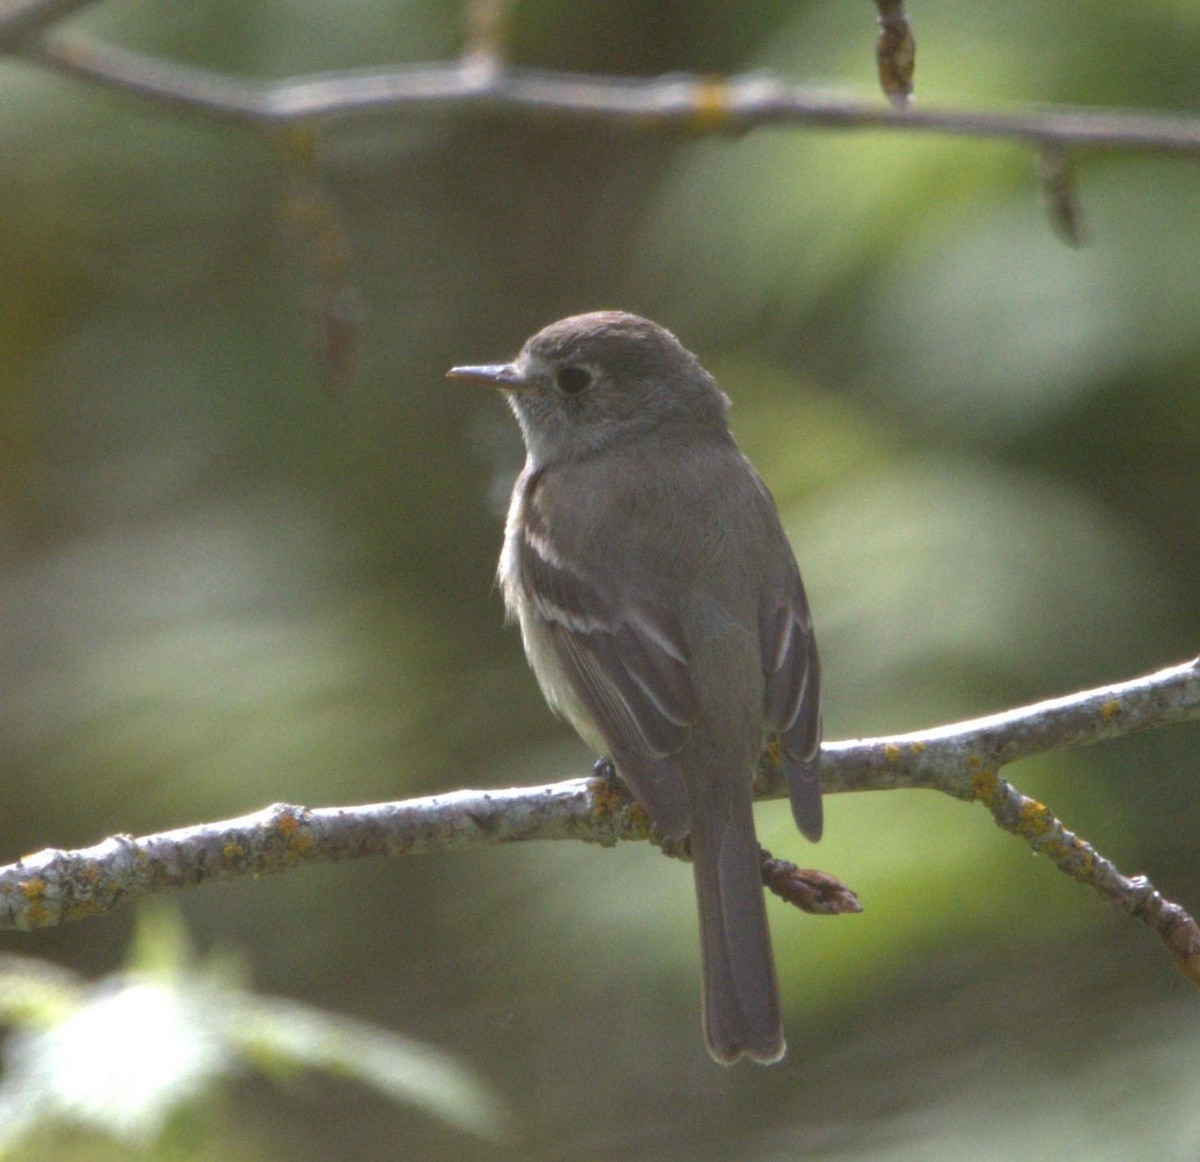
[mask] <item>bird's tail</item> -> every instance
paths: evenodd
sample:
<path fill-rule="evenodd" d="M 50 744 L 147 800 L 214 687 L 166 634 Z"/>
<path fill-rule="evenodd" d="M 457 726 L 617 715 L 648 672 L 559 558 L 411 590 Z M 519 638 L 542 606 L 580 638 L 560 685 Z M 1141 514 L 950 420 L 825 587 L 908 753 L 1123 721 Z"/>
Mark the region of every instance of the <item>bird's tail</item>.
<path fill-rule="evenodd" d="M 785 1050 L 779 1000 L 762 887 L 759 850 L 754 829 L 750 776 L 743 782 L 723 772 L 688 780 L 691 805 L 691 847 L 698 904 L 702 962 L 704 1030 L 709 1050 L 715 1060 L 729 1065 L 743 1056 L 764 1063 L 779 1061 Z"/>

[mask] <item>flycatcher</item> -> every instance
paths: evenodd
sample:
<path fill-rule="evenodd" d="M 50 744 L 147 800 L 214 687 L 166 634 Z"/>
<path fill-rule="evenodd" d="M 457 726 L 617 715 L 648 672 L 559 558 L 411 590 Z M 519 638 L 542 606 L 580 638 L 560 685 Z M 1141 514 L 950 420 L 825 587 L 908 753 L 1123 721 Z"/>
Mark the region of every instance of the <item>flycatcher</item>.
<path fill-rule="evenodd" d="M 671 333 L 647 319 L 620 312 L 599 312 L 563 319 L 534 335 L 510 364 L 455 367 L 447 375 L 504 389 L 524 436 L 528 459 L 513 492 L 498 575 L 507 607 L 521 628 L 525 651 L 547 700 L 596 751 L 609 755 L 619 775 L 665 836 L 690 839 L 699 912 L 705 1037 L 715 1060 L 776 1062 L 785 1049 L 752 810 L 754 772 L 764 741 L 778 739 L 796 824 L 811 841 L 821 835 L 819 666 L 808 606 L 794 558 L 767 488 L 736 445 L 727 421 L 728 400 L 697 360 Z"/>

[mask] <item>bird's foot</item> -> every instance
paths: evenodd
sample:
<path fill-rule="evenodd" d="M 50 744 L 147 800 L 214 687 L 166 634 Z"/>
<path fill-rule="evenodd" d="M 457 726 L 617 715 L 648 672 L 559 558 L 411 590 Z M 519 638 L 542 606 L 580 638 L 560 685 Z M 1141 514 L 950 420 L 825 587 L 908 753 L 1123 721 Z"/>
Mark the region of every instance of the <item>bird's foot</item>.
<path fill-rule="evenodd" d="M 603 781 L 607 790 L 614 791 L 623 790 L 624 786 L 619 777 L 612 759 L 607 756 L 603 756 L 594 763 L 592 776 Z"/>

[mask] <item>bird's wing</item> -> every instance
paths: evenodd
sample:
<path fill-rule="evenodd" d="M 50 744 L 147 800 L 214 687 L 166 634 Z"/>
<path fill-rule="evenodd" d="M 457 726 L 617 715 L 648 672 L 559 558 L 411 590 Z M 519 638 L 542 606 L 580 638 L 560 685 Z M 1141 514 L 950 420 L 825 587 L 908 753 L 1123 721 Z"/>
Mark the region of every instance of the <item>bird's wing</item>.
<path fill-rule="evenodd" d="M 823 818 L 818 764 L 821 733 L 819 664 L 810 613 L 797 568 L 791 559 L 784 583 L 764 594 L 760 610 L 760 639 L 766 688 L 765 717 L 769 728 L 778 736 L 794 819 L 802 833 L 813 842 L 820 838 Z"/>
<path fill-rule="evenodd" d="M 693 715 L 694 699 L 683 635 L 674 614 L 628 593 L 605 593 L 594 581 L 562 560 L 536 532 L 526 529 L 517 546 L 521 591 L 533 608 L 574 695 L 606 743 L 619 773 L 659 827 L 672 836 L 686 835 L 689 826 L 686 790 L 672 758 L 686 742 Z"/>

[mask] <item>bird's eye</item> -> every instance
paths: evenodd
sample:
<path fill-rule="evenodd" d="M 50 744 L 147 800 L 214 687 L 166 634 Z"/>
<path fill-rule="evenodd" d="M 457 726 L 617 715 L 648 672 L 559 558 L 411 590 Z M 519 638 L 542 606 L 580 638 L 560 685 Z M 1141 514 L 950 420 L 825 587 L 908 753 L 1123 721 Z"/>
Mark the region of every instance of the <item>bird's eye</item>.
<path fill-rule="evenodd" d="M 566 394 L 575 394 L 590 386 L 593 380 L 592 373 L 584 367 L 578 366 L 568 366 L 560 369 L 555 376 L 555 382 L 557 387 Z"/>

